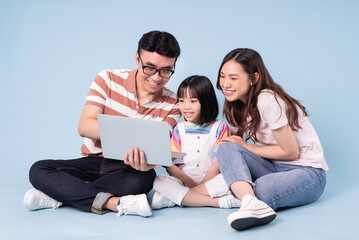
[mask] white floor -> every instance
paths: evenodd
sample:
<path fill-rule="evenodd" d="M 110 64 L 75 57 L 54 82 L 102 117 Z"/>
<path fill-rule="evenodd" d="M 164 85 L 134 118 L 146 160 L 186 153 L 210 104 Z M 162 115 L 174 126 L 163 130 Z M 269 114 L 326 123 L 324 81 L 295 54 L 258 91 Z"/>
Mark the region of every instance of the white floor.
<path fill-rule="evenodd" d="M 240 232 L 235 231 L 227 225 L 226 216 L 236 209 L 227 210 L 212 208 L 185 208 L 177 207 L 153 211 L 153 215 L 149 219 L 136 216 L 124 216 L 117 218 L 115 213 L 109 213 L 102 215 L 82 212 L 70 207 L 63 207 L 57 210 L 49 210 L 29 211 L 22 206 L 23 195 L 30 186 L 25 177 L 11 180 L 4 189 L 5 183 L 3 178 L 1 182 L 2 191 L 1 207 L 0 239 L 140 239 L 262 239 L 288 239 L 292 240 L 299 239 L 303 240 L 316 239 L 357 239 L 357 231 L 359 226 L 357 216 L 359 212 L 356 207 L 358 201 L 352 201 L 359 198 L 358 191 L 350 192 L 350 186 L 337 189 L 336 184 L 329 185 L 324 194 L 317 202 L 306 206 L 278 211 L 277 218 L 268 225 Z"/>

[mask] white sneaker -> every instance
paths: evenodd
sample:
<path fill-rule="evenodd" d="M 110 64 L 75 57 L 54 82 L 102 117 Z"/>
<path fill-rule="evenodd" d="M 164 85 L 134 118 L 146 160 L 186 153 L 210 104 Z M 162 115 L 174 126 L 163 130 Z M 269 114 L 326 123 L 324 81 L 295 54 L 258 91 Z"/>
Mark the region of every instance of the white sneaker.
<path fill-rule="evenodd" d="M 227 219 L 229 225 L 233 228 L 237 230 L 241 230 L 270 223 L 272 221 L 276 218 L 276 214 L 272 208 L 262 201 L 258 200 L 256 197 L 249 195 L 245 195 L 242 200 L 242 206 L 238 211 L 233 213 L 229 215 Z"/>
<path fill-rule="evenodd" d="M 139 195 L 129 195 L 121 197 L 120 202 L 121 203 L 117 206 L 118 212 L 117 217 L 118 215 L 118 217 L 124 214 L 126 214 L 139 215 L 144 217 L 151 216 L 152 212 L 149 205 L 146 194 L 141 194 Z"/>
<path fill-rule="evenodd" d="M 219 204 L 220 208 L 233 208 L 237 207 L 237 208 L 241 206 L 241 201 L 233 196 L 232 194 L 228 194 L 219 198 Z"/>
<path fill-rule="evenodd" d="M 62 205 L 62 203 L 53 199 L 42 192 L 34 188 L 32 188 L 26 192 L 23 202 L 24 206 L 31 210 L 35 210 L 48 208 L 57 209 L 58 207 Z"/>
<path fill-rule="evenodd" d="M 152 199 L 151 205 L 152 209 L 159 209 L 168 207 L 174 207 L 175 205 L 176 204 L 162 194 L 158 192 L 155 192 Z"/>

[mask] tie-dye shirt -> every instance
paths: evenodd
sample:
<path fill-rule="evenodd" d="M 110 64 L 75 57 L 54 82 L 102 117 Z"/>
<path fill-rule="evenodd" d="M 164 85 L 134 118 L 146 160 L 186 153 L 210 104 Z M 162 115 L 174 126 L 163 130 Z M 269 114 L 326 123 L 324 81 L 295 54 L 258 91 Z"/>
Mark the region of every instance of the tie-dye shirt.
<path fill-rule="evenodd" d="M 218 146 L 222 139 L 228 136 L 230 136 L 230 133 L 229 126 L 224 122 L 222 120 L 216 132 L 216 140 L 217 138 L 213 152 L 212 164 L 216 163 L 217 161 L 217 156 L 216 158 L 217 150 Z M 191 123 L 191 122 L 186 121 L 184 122 L 185 132 L 187 134 L 209 134 L 213 123 L 206 125 L 202 125 L 202 126 Z M 173 131 L 171 139 L 171 150 L 177 152 L 181 152 L 181 135 L 180 137 L 178 126 L 176 126 L 173 130 Z M 185 163 L 183 161 L 183 160 L 176 162 L 177 165 Z"/>

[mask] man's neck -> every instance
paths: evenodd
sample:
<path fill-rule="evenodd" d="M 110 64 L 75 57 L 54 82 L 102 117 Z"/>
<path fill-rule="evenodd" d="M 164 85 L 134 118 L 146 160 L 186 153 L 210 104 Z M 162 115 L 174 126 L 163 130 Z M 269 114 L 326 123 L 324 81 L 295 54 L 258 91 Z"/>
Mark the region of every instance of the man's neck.
<path fill-rule="evenodd" d="M 157 93 L 151 93 L 146 90 L 141 84 L 140 85 L 138 80 L 137 82 L 137 75 L 136 77 L 136 92 L 139 104 L 140 105 L 142 105 L 145 101 L 149 99 Z"/>
<path fill-rule="evenodd" d="M 149 93 L 145 91 L 137 89 L 136 92 L 137 90 L 137 95 L 140 106 L 141 105 L 147 100 L 151 98 L 154 94 Z"/>

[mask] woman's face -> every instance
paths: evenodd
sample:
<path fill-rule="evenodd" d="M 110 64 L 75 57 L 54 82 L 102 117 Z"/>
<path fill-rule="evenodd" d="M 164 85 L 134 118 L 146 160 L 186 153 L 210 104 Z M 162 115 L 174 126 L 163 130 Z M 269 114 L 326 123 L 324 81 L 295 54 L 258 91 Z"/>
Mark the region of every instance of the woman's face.
<path fill-rule="evenodd" d="M 247 98 L 252 82 L 249 77 L 248 73 L 246 73 L 240 64 L 233 60 L 230 60 L 223 65 L 220 74 L 220 85 L 225 95 L 226 99 L 231 102 L 239 99 L 240 100 L 245 103 L 247 100 Z"/>

